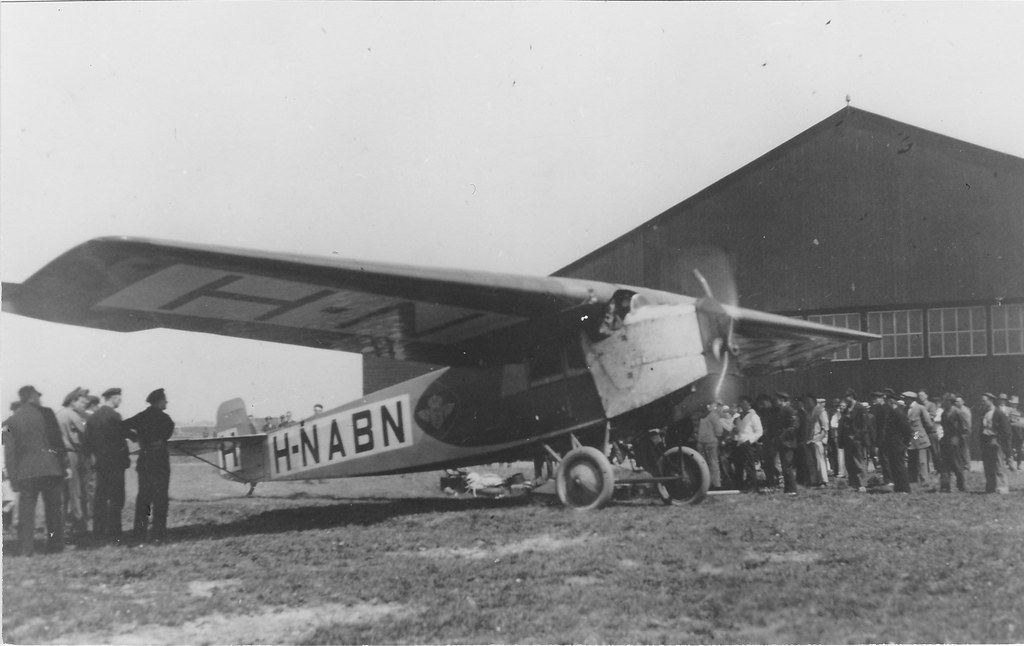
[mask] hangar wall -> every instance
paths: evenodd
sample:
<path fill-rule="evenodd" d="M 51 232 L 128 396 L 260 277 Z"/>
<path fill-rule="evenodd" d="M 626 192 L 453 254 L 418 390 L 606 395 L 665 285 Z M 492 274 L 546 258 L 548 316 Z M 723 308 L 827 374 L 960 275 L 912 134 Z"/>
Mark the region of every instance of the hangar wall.
<path fill-rule="evenodd" d="M 696 265 L 708 274 L 717 296 L 715 259 L 706 248 L 718 248 L 732 265 L 742 306 L 883 333 L 886 341 L 853 348 L 826 366 L 749 381 L 745 386 L 752 391 L 779 389 L 835 395 L 849 385 L 864 391 L 882 387 L 959 391 L 972 396 L 987 390 L 1024 394 L 1024 160 L 934 133 L 848 106 L 761 157 L 644 224 L 555 274 L 611 281 L 699 295 L 701 291 L 690 271 Z"/>

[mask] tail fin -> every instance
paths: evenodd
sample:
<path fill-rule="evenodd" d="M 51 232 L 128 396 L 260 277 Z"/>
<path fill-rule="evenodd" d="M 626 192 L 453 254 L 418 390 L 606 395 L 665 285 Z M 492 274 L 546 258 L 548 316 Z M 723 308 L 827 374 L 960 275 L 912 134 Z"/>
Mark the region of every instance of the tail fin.
<path fill-rule="evenodd" d="M 266 479 L 266 471 L 264 467 L 265 442 L 256 444 L 239 442 L 226 445 L 220 452 L 220 465 L 224 472 L 224 477 L 243 480 L 251 484 Z M 250 436 L 258 433 L 249 418 L 246 405 L 240 397 L 223 402 L 218 408 L 216 431 L 217 437 Z"/>
<path fill-rule="evenodd" d="M 256 431 L 253 424 L 249 419 L 245 402 L 240 398 L 235 398 L 224 402 L 218 406 L 216 430 L 218 436 L 225 435 L 227 431 L 235 430 L 231 435 L 241 435 L 254 434 Z"/>

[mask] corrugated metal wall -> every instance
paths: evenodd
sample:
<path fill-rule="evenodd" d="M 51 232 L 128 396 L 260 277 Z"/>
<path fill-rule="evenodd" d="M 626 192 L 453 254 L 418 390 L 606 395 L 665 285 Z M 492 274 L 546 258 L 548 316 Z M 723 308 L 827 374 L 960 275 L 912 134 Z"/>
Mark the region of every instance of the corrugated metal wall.
<path fill-rule="evenodd" d="M 894 309 L 1024 299 L 1024 161 L 856 109 L 846 108 L 658 217 L 559 272 L 563 275 L 633 284 L 698 295 L 701 290 L 689 275 L 694 247 L 717 246 L 732 260 L 742 306 L 790 314 Z M 774 384 L 797 390 L 840 391 L 847 385 L 869 389 L 885 387 L 976 392 L 993 389 L 1024 394 L 1024 356 L 844 362 L 805 373 L 779 376 L 750 384 L 768 389 Z"/>

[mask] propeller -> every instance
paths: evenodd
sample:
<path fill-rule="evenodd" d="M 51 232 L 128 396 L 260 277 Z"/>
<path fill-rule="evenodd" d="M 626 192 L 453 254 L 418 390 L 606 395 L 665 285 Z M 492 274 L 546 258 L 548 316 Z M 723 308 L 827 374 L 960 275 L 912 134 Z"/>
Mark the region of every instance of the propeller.
<path fill-rule="evenodd" d="M 724 253 L 715 249 L 702 249 L 686 255 L 688 259 L 710 271 L 718 289 L 723 298 L 717 298 L 709 282 L 699 268 L 693 266 L 692 273 L 704 294 L 699 303 L 699 308 L 706 316 L 717 331 L 710 345 L 711 351 L 720 362 L 721 367 L 713 390 L 715 400 L 719 399 L 732 360 L 739 351 L 734 341 L 735 319 L 729 314 L 724 305 L 736 306 L 738 299 L 731 267 Z"/>

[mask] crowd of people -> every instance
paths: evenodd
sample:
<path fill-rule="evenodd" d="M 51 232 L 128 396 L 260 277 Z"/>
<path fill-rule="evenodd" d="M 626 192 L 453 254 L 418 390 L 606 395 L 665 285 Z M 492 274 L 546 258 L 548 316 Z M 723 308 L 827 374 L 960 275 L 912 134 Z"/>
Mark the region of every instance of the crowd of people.
<path fill-rule="evenodd" d="M 163 389 L 153 390 L 146 399 L 149 407 L 125 420 L 118 412 L 122 399 L 121 388 L 108 388 L 98 398 L 79 386 L 65 397 L 61 408 L 57 413 L 41 404 L 42 394 L 32 386 L 23 386 L 18 393 L 19 398 L 3 426 L 5 479 L 18 496 L 17 526 L 19 554 L 32 555 L 35 550 L 35 520 L 37 501 L 42 497 L 47 535 L 47 551 L 56 552 L 65 549 L 65 536 L 71 542 L 123 543 L 122 516 L 125 500 L 125 472 L 131 464 L 128 440 L 138 442 L 138 489 L 131 542 L 162 542 L 166 537 L 170 464 L 166 442 L 174 432 L 174 421 L 166 414 L 168 399 Z"/>
<path fill-rule="evenodd" d="M 896 393 L 892 388 L 874 392 L 864 401 L 850 388 L 841 397 L 828 401 L 813 394 L 794 398 L 784 392 L 740 397 L 735 409 L 718 401 L 708 405 L 681 439 L 701 452 L 709 467 L 712 489 L 731 487 L 744 492 L 775 492 L 780 484 L 787 495 L 797 496 L 798 486 L 826 488 L 839 479 L 862 494 L 874 490 L 910 493 L 912 485 L 934 488 L 931 473 L 938 472 L 938 491 L 966 490 L 964 471 L 969 470 L 971 434 L 977 434 L 988 493 L 1009 493 L 1005 471 L 1019 469 L 1024 459 L 1024 423 L 1017 396 L 982 394 L 976 426 L 974 413 L 959 394 L 950 393 L 932 400 L 925 391 Z"/>

